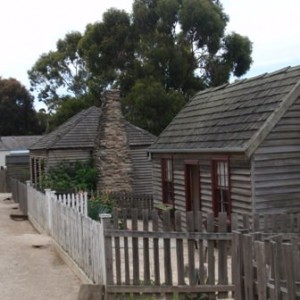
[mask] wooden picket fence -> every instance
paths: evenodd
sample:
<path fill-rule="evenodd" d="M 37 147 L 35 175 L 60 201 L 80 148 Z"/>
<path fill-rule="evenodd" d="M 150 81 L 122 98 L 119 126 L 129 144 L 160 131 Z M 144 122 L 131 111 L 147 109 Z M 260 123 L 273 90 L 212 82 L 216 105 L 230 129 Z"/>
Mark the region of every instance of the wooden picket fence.
<path fill-rule="evenodd" d="M 300 239 L 299 235 L 300 231 L 300 214 L 279 214 L 260 216 L 255 216 L 252 230 L 247 232 L 233 232 L 232 241 L 232 245 L 233 249 L 232 253 L 233 280 L 235 284 L 235 300 L 249 300 L 254 299 L 263 300 L 267 299 L 274 300 L 291 300 L 300 299 Z"/>
<path fill-rule="evenodd" d="M 64 204 L 65 206 L 70 207 L 76 210 L 81 214 L 87 217 L 88 215 L 88 197 L 87 192 L 80 192 L 76 193 L 64 194 L 53 195 L 54 198 L 59 202 Z"/>
<path fill-rule="evenodd" d="M 254 215 L 253 222 L 252 226 L 250 226 L 248 221 L 244 223 L 243 229 L 249 229 L 253 232 L 258 232 L 274 234 L 275 233 L 300 233 L 300 213 L 282 213 L 280 214 L 273 214 L 257 215 L 259 214 Z"/>
<path fill-rule="evenodd" d="M 130 211 L 131 219 L 127 218 L 128 210 L 119 212 L 115 209 L 113 217 L 113 226 L 105 226 L 104 232 L 107 269 L 107 291 L 112 299 L 118 299 L 119 295 L 126 295 L 133 294 L 136 298 L 140 293 L 158 297 L 173 297 L 176 293 L 181 299 L 184 295 L 203 297 L 207 295 L 208 299 L 227 299 L 234 289 L 231 271 L 231 233 L 227 232 L 227 215 L 221 213 L 217 221 L 211 213 L 205 220 L 201 212 L 189 212 L 186 217 L 187 231 L 182 231 L 182 216 L 180 212 L 175 213 L 174 225 L 172 222 L 170 212 L 165 211 L 161 221 L 156 209 L 151 212 L 143 210 L 143 221 L 138 221 L 138 211 L 136 209 Z"/>
<path fill-rule="evenodd" d="M 116 207 L 123 209 L 130 209 L 135 208 L 139 210 L 140 211 L 144 209 L 152 210 L 153 208 L 153 198 L 152 194 L 140 194 L 124 192 L 112 192 L 111 195 L 115 203 Z"/>
<path fill-rule="evenodd" d="M 27 215 L 28 210 L 27 191 L 26 183 L 21 182 L 18 180 L 11 177 L 9 179 L 9 184 L 13 199 L 17 202 L 24 215 Z"/>
<path fill-rule="evenodd" d="M 8 191 L 7 173 L 6 169 L 2 168 L 0 170 L 0 193 L 7 193 Z"/>
<path fill-rule="evenodd" d="M 87 276 L 92 282 L 99 284 L 103 284 L 105 280 L 104 278 L 105 270 L 105 258 L 103 242 L 103 231 L 101 223 L 95 221 L 89 218 L 83 213 L 76 209 L 76 206 L 67 206 L 66 203 L 56 199 L 52 202 L 51 221 L 51 235 L 53 238 L 72 259 Z"/>
<path fill-rule="evenodd" d="M 194 299 L 224 299 L 233 298 L 237 300 L 270 300 L 300 299 L 300 214 L 295 213 L 276 215 L 254 216 L 253 220 L 248 217 L 232 215 L 230 226 L 226 214 L 220 213 L 218 220 L 212 214 L 204 215 L 200 212 L 191 212 L 185 213 L 165 211 L 160 215 L 157 210 L 123 209 L 115 209 L 111 218 L 103 219 L 99 222 L 93 221 L 83 213 L 83 208 L 67 197 L 60 199 L 52 192 L 41 193 L 28 184 L 13 181 L 12 185 L 18 184 L 13 193 L 14 200 L 20 204 L 27 196 L 28 215 L 31 222 L 50 234 L 94 283 L 104 285 L 108 299 L 124 299 L 151 296 L 156 299 Z"/>

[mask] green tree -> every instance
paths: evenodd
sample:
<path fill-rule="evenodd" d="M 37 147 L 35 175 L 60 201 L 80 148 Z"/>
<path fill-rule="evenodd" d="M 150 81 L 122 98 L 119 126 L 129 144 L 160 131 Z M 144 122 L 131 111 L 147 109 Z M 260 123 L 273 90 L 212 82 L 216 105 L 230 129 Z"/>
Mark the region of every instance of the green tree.
<path fill-rule="evenodd" d="M 234 33 L 227 35 L 225 33 L 228 17 L 224 12 L 220 1 L 202 0 L 135 0 L 133 6 L 133 23 L 139 36 L 138 57 L 146 76 L 154 76 L 162 82 L 165 87 L 183 91 L 185 95 L 193 94 L 195 90 L 224 83 L 228 81 L 231 74 L 238 77 L 244 74 L 249 68 L 252 62 L 251 58 L 252 46 L 248 38 Z"/>
<path fill-rule="evenodd" d="M 75 98 L 68 97 L 64 97 L 57 109 L 53 114 L 53 112 L 49 114 L 48 119 L 48 123 L 47 132 L 50 132 L 73 116 L 81 111 L 87 107 L 87 103 L 82 99 L 81 98 L 76 100 L 73 99 Z"/>
<path fill-rule="evenodd" d="M 67 99 L 73 98 L 74 100 L 86 98 L 87 106 L 90 100 L 94 101 L 90 95 L 89 82 L 92 80 L 86 66 L 86 62 L 81 56 L 78 49 L 78 44 L 83 36 L 78 32 L 67 33 L 64 39 L 60 39 L 57 43 L 56 50 L 41 55 L 41 56 L 28 73 L 32 89 L 38 94 L 38 99 L 46 104 L 49 111 L 56 111 L 64 100 Z"/>
<path fill-rule="evenodd" d="M 0 123 L 0 136 L 14 135 L 18 135 L 41 134 L 45 129 L 43 124 L 39 124 L 37 116 L 35 111 L 33 107 L 33 98 L 24 86 L 20 82 L 13 78 L 6 79 L 0 78 L 0 116 L 1 114 Z"/>
<path fill-rule="evenodd" d="M 153 78 L 146 78 L 148 79 L 138 80 L 130 92 L 125 99 L 123 103 L 125 115 L 129 121 L 135 124 L 139 124 L 139 127 L 146 128 L 151 132 L 158 135 L 163 127 L 164 129 L 173 118 L 175 113 L 184 105 L 185 99 L 183 95 L 177 91 L 169 91 L 167 92 L 163 86 Z"/>
<path fill-rule="evenodd" d="M 65 47 L 57 47 L 57 51 L 48 54 L 40 59 L 42 69 L 37 62 L 30 73 L 34 89 L 44 84 L 41 95 L 49 103 L 56 105 L 57 101 L 61 101 L 64 97 L 58 97 L 58 92 L 67 87 L 73 99 L 80 99 L 89 105 L 102 102 L 100 95 L 103 90 L 112 87 L 120 88 L 126 117 L 135 124 L 158 134 L 175 115 L 185 102 L 197 91 L 211 86 L 215 86 L 228 82 L 230 76 L 238 77 L 246 73 L 252 62 L 251 56 L 252 45 L 248 38 L 235 33 L 226 34 L 225 30 L 229 19 L 224 11 L 220 1 L 216 0 L 134 0 L 132 15 L 118 9 L 110 9 L 103 16 L 103 21 L 88 25 L 83 35 L 77 34 L 71 39 L 67 36 L 62 43 Z M 81 74 L 78 79 L 70 70 L 76 69 L 69 61 L 79 63 Z M 166 121 L 157 123 L 157 116 L 163 110 Z M 63 85 L 65 77 L 72 79 L 70 85 Z M 51 57 L 60 57 L 52 62 Z M 148 110 L 151 101 L 151 115 Z"/>
<path fill-rule="evenodd" d="M 130 17 L 131 16 L 124 11 L 115 9 L 111 9 L 103 14 L 103 21 L 88 25 L 85 33 L 79 45 L 80 51 L 86 62 L 89 70 L 94 77 L 97 78 L 97 83 L 101 85 L 101 90 L 105 90 L 108 86 L 119 85 L 119 77 L 127 71 L 134 59 L 134 47 L 135 39 Z"/>

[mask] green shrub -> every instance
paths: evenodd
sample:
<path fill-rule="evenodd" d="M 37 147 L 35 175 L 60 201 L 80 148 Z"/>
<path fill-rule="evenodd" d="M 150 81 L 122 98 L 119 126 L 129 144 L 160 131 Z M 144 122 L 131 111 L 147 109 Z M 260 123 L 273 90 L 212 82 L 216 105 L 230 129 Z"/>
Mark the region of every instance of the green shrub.
<path fill-rule="evenodd" d="M 64 161 L 58 165 L 54 167 L 52 167 L 42 179 L 41 186 L 43 188 L 49 188 L 58 192 L 74 192 L 82 190 L 84 191 L 95 190 L 97 183 L 97 171 L 93 164 L 92 159 L 88 162 L 83 162 L 79 161 L 73 162 Z"/>
<path fill-rule="evenodd" d="M 113 209 L 115 206 L 115 204 L 112 197 L 110 192 L 102 192 L 102 193 L 96 196 L 92 196 L 88 201 L 88 213 L 89 217 L 95 220 L 99 220 L 99 214 L 102 213 L 112 213 Z"/>

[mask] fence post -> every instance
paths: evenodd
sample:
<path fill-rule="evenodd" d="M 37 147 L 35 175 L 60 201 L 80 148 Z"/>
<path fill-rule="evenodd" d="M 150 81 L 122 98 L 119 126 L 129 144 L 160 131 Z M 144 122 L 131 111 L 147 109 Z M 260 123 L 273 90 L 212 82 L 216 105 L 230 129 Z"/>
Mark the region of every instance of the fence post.
<path fill-rule="evenodd" d="M 52 199 L 53 191 L 50 190 L 52 189 L 45 189 L 45 191 L 47 202 L 47 211 L 48 227 L 48 232 L 51 236 L 52 234 Z"/>
<path fill-rule="evenodd" d="M 85 217 L 88 217 L 88 193 L 86 192 L 84 192 L 84 198 L 83 196 L 84 202 L 84 206 L 83 204 L 84 210 L 83 208 L 83 213 Z"/>
<path fill-rule="evenodd" d="M 28 180 L 26 182 L 25 180 L 26 186 L 27 206 L 27 212 L 28 216 L 32 213 L 31 198 L 29 195 L 29 189 L 31 186 L 31 182 L 32 181 Z"/>
<path fill-rule="evenodd" d="M 111 218 L 111 214 L 99 214 L 100 226 L 100 242 L 102 246 L 103 244 L 103 254 L 101 257 L 101 264 L 103 283 L 101 283 L 105 286 L 105 290 L 108 282 L 108 276 L 112 275 L 112 254 L 110 250 L 106 247 L 111 247 L 111 243 L 107 243 L 106 239 L 104 235 L 104 231 L 108 226 Z M 110 277 L 109 281 L 113 280 Z M 109 268 L 107 271 L 107 266 L 109 266 Z M 108 264 L 106 264 L 106 263 L 108 259 Z M 106 273 L 108 272 L 109 274 Z"/>
<path fill-rule="evenodd" d="M 256 259 L 257 269 L 257 281 L 258 285 L 257 288 L 258 300 L 263 300 L 267 299 L 267 281 L 266 262 L 265 243 L 259 241 L 255 241 L 254 244 L 254 251 Z M 296 298 L 291 298 L 294 299 Z"/>
<path fill-rule="evenodd" d="M 241 258 L 242 244 L 241 246 L 242 237 L 240 232 L 236 231 L 232 233 L 232 263 L 232 268 L 233 282 L 235 287 L 234 289 L 235 299 L 237 300 L 241 300 L 245 297 L 244 296 L 242 277 L 242 268 L 243 270 L 242 263 L 242 256 Z"/>

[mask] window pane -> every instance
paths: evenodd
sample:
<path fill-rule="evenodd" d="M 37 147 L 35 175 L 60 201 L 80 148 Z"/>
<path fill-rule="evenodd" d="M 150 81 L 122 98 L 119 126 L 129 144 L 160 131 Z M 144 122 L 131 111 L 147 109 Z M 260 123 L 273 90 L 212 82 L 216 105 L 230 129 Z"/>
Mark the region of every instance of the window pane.
<path fill-rule="evenodd" d="M 226 212 L 229 216 L 230 212 L 230 201 L 229 180 L 230 180 L 229 175 L 229 165 L 228 160 L 224 159 L 225 160 L 222 159 L 218 160 L 214 160 L 213 163 L 213 169 L 215 181 L 213 183 L 214 193 L 213 197 L 214 205 L 214 213 L 216 217 L 221 212 Z"/>
<path fill-rule="evenodd" d="M 224 173 L 225 179 L 224 186 L 227 187 L 229 186 L 229 181 L 228 183 L 229 178 L 228 169 L 228 163 L 226 162 L 224 162 Z"/>
<path fill-rule="evenodd" d="M 162 199 L 164 203 L 171 203 L 174 201 L 174 197 L 173 176 L 173 169 L 172 160 L 170 159 L 163 159 L 162 162 L 162 193 L 163 199 Z"/>
<path fill-rule="evenodd" d="M 219 187 L 228 187 L 228 163 L 225 161 L 218 161 L 217 164 L 217 183 Z"/>
<path fill-rule="evenodd" d="M 167 180 L 168 182 L 172 182 L 173 173 L 172 166 L 172 160 L 167 160 L 166 166 L 167 168 L 166 172 L 167 176 Z"/>

